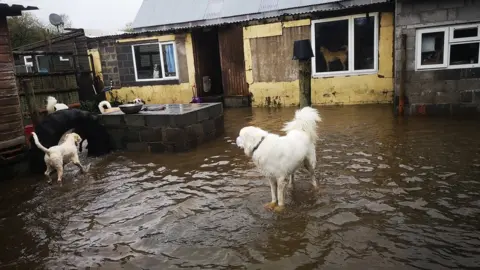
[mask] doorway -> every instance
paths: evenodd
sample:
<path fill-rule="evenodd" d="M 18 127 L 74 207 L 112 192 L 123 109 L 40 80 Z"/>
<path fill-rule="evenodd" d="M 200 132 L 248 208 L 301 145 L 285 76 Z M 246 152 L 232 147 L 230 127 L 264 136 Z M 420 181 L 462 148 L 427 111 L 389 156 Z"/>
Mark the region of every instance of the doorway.
<path fill-rule="evenodd" d="M 217 28 L 204 28 L 192 31 L 192 40 L 194 53 L 195 67 L 195 80 L 197 91 L 197 95 L 205 101 L 222 101 L 223 96 L 222 73 L 221 69 L 219 45 Z"/>
<path fill-rule="evenodd" d="M 227 26 L 200 29 L 192 31 L 192 40 L 194 52 L 195 66 L 195 81 L 197 89 L 197 94 L 205 102 L 223 102 L 226 107 L 246 107 L 251 106 L 251 99 L 246 78 L 244 50 L 243 43 L 243 27 L 239 25 L 231 25 Z"/>

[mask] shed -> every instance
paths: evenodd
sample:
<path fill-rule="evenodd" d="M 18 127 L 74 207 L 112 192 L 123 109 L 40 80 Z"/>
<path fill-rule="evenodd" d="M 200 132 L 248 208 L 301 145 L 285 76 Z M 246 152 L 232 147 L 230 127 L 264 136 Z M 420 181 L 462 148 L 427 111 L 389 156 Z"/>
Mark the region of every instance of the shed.
<path fill-rule="evenodd" d="M 37 7 L 17 5 L 12 5 L 1 3 L 0 6 L 0 165 L 5 165 L 13 162 L 22 154 L 25 144 L 24 129 L 19 100 L 18 91 L 15 79 L 14 68 L 14 63 L 7 22 L 7 16 L 22 16 L 22 11 L 33 10 L 37 10 Z"/>

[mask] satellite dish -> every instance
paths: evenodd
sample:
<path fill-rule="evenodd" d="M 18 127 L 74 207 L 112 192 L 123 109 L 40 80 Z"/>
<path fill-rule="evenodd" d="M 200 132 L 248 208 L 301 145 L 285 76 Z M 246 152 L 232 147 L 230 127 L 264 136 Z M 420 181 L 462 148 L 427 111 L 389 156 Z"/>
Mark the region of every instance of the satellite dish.
<path fill-rule="evenodd" d="M 49 15 L 49 20 L 52 25 L 58 28 L 60 26 L 64 24 L 63 20 L 61 16 L 55 13 L 53 13 Z"/>

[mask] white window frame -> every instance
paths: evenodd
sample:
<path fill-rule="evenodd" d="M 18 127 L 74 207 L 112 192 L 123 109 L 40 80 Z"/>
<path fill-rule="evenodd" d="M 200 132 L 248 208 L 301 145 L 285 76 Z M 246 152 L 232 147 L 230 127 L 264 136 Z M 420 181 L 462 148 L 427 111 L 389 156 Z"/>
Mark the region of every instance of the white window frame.
<path fill-rule="evenodd" d="M 177 54 L 176 45 L 174 41 L 170 41 L 166 42 L 157 42 L 149 43 L 135 44 L 131 46 L 133 59 L 135 78 L 136 82 L 153 81 L 159 81 L 178 80 L 179 78 L 179 71 Z M 134 48 L 137 46 L 152 45 L 154 44 L 158 44 L 159 48 L 161 71 L 162 74 L 162 78 L 142 79 L 138 78 L 136 58 L 135 56 L 135 52 Z M 168 45 L 170 44 L 174 45 L 173 46 L 174 54 L 175 66 L 175 70 L 176 76 L 172 76 L 168 77 L 165 76 L 164 63 L 162 47 L 164 45 Z"/>
<path fill-rule="evenodd" d="M 417 30 L 416 35 L 416 69 L 431 69 L 448 68 L 448 55 L 449 50 L 448 33 L 448 27 L 435 27 L 437 28 L 432 28 Z M 444 41 L 443 62 L 442 64 L 422 65 L 421 62 L 422 35 L 430 33 L 437 33 L 442 31 L 444 34 Z"/>
<path fill-rule="evenodd" d="M 451 42 L 455 42 L 476 41 L 480 40 L 480 25 L 475 25 L 469 24 L 471 25 L 466 25 L 454 26 L 450 27 L 449 40 Z M 477 28 L 477 35 L 476 37 L 458 38 L 454 38 L 454 31 L 457 30 L 465 29 L 469 29 L 471 28 Z"/>
<path fill-rule="evenodd" d="M 24 65 L 29 67 L 33 67 L 33 60 L 32 56 L 30 55 L 25 56 L 23 57 L 24 61 Z M 26 60 L 31 59 L 32 61 L 32 62 L 29 62 Z"/>
<path fill-rule="evenodd" d="M 368 14 L 369 17 L 373 17 L 374 21 L 374 68 L 366 70 L 354 70 L 354 50 L 355 46 L 354 37 L 354 19 L 359 18 L 363 18 L 367 17 L 367 14 L 359 14 L 355 15 L 338 17 L 323 19 L 316 20 L 312 20 L 311 25 L 311 34 L 312 46 L 315 54 L 316 43 L 315 45 L 315 24 L 318 23 L 347 20 L 348 20 L 348 71 L 340 71 L 318 72 L 316 70 L 316 54 L 312 59 L 312 71 L 313 77 L 332 77 L 337 76 L 360 75 L 373 74 L 378 73 L 379 45 L 379 12 L 373 12 Z"/>
<path fill-rule="evenodd" d="M 464 25 L 459 25 L 449 26 L 430 28 L 421 29 L 417 29 L 416 33 L 415 50 L 415 70 L 427 70 L 450 69 L 454 69 L 475 68 L 480 67 L 480 45 L 479 48 L 479 62 L 474 64 L 454 65 L 450 65 L 450 56 L 451 46 L 454 45 L 477 43 L 480 43 L 480 24 L 468 24 Z M 443 55 L 444 63 L 440 64 L 430 65 L 421 65 L 421 58 L 422 34 L 429 33 L 436 33 L 438 32 L 444 32 L 444 48 Z M 453 36 L 454 30 L 470 28 L 474 28 L 477 27 L 479 31 L 477 37 L 459 38 L 455 39 Z"/>

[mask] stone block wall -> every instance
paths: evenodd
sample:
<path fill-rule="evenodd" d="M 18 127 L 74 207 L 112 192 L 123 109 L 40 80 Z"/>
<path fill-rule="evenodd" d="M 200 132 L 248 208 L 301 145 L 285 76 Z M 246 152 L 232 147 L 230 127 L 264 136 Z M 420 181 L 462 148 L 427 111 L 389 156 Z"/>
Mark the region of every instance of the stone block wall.
<path fill-rule="evenodd" d="M 102 73 L 105 85 L 109 85 L 111 79 L 114 85 L 119 86 L 121 82 L 120 79 L 118 63 L 116 47 L 116 42 L 112 39 L 101 39 L 99 40 L 92 41 L 88 43 L 89 49 L 98 49 L 100 56 L 102 69 Z"/>
<path fill-rule="evenodd" d="M 160 114 L 153 112 L 143 112 L 139 114 L 127 115 L 122 113 L 111 115 L 102 115 L 101 118 L 111 137 L 114 149 L 121 150 L 158 153 L 167 152 L 182 152 L 196 147 L 204 142 L 214 139 L 224 132 L 224 125 L 223 108 L 221 103 L 209 104 L 203 108 L 182 114 Z M 181 105 L 168 105 L 171 106 L 183 106 Z"/>
<path fill-rule="evenodd" d="M 463 23 L 472 23 L 480 21 L 480 0 L 446 0 L 430 1 L 408 0 L 397 0 L 396 6 L 395 55 L 395 91 L 398 96 L 402 71 L 401 58 L 402 50 L 401 37 L 402 33 L 406 35 L 406 68 L 405 89 L 409 104 L 458 104 L 462 103 L 461 94 L 466 91 L 480 90 L 480 68 L 467 69 L 425 70 L 415 71 L 415 63 L 416 29 L 421 28 L 453 25 Z M 410 110 L 406 110 L 412 112 L 416 112 L 418 105 Z"/>

